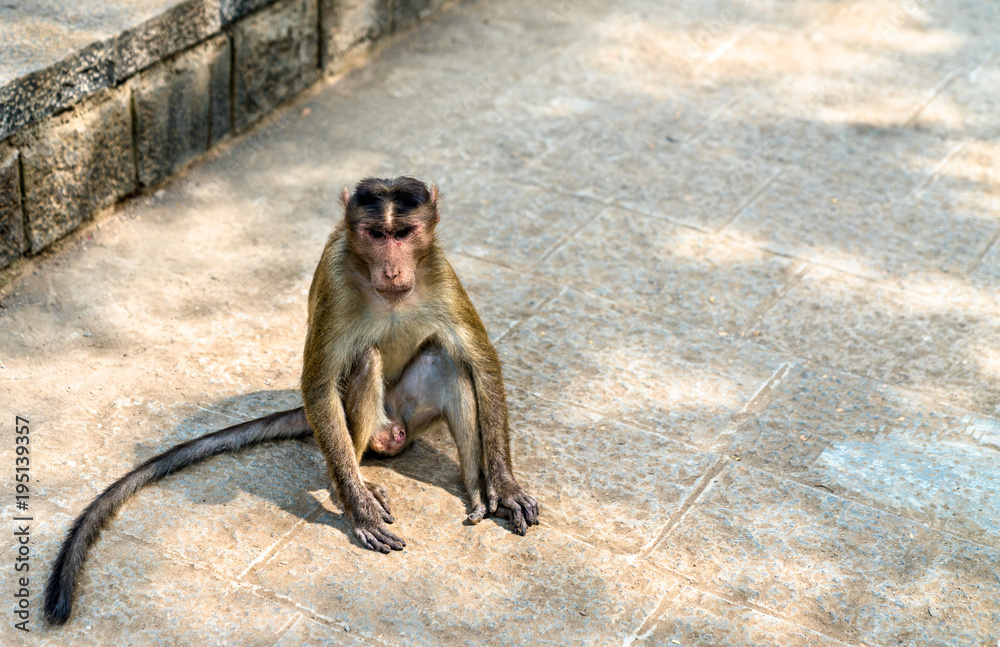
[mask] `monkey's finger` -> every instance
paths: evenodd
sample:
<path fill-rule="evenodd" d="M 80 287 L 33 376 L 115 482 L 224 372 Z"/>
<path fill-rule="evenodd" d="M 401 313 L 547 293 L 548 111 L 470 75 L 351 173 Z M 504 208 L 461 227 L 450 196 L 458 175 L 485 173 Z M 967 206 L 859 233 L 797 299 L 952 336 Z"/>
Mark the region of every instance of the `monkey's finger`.
<path fill-rule="evenodd" d="M 527 525 L 522 513 L 521 506 L 512 500 L 509 504 L 505 502 L 505 506 L 512 514 L 511 519 L 515 532 L 520 535 L 525 535 L 527 530 Z"/>
<path fill-rule="evenodd" d="M 405 546 L 405 541 L 384 528 L 380 528 L 375 531 L 378 536 L 379 540 L 393 550 L 402 550 Z"/>
<path fill-rule="evenodd" d="M 373 534 L 362 529 L 355 529 L 354 533 L 365 548 L 385 554 L 390 552 L 390 547 L 387 545 L 377 540 Z"/>
<path fill-rule="evenodd" d="M 529 495 L 525 494 L 521 498 L 520 504 L 524 510 L 525 515 L 528 525 L 538 525 L 538 503 Z"/>
<path fill-rule="evenodd" d="M 493 515 L 497 513 L 498 505 L 499 501 L 498 496 L 494 493 L 488 493 L 488 506 L 489 514 Z"/>

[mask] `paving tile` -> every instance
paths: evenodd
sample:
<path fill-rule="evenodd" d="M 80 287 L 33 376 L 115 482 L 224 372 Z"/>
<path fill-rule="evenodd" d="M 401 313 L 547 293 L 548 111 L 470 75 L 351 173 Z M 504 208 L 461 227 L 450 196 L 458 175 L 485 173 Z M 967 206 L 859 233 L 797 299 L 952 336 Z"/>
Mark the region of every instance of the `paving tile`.
<path fill-rule="evenodd" d="M 568 290 L 503 339 L 498 348 L 511 384 L 541 397 L 581 405 L 696 448 L 710 449 L 730 418 L 748 403 L 782 363 L 775 355 L 756 352 L 751 344 L 720 338 L 717 333 L 703 333 L 596 298 Z"/>
<path fill-rule="evenodd" d="M 957 406 L 995 416 L 1000 410 L 1000 395 L 996 387 L 1000 341 L 996 331 L 1000 305 L 988 295 L 958 287 L 946 296 L 932 284 L 927 291 L 901 289 L 814 267 L 756 326 L 754 340 L 818 362 L 892 385 L 936 395 Z"/>
<path fill-rule="evenodd" d="M 512 388 L 508 395 L 517 472 L 542 505 L 542 518 L 546 525 L 618 554 L 637 553 L 655 538 L 656 534 L 693 491 L 699 480 L 718 459 L 716 454 L 694 452 L 673 440 L 638 430 L 573 407 L 545 401 Z"/>
<path fill-rule="evenodd" d="M 984 297 L 992 296 L 994 301 L 1000 305 L 1000 246 L 995 239 L 990 248 L 970 276 L 970 282 L 973 287 L 979 290 Z"/>
<path fill-rule="evenodd" d="M 974 2 L 947 2 L 940 0 L 931 0 L 909 3 L 902 3 L 885 0 L 866 1 L 851 0 L 841 4 L 826 18 L 821 27 L 821 33 L 831 38 L 852 46 L 878 52 L 912 64 L 932 68 L 960 70 L 975 64 L 978 58 L 996 43 L 996 25 L 1000 24 L 1000 18 L 985 5 Z"/>
<path fill-rule="evenodd" d="M 481 180 L 475 184 L 455 184 L 456 196 L 445 194 L 441 201 L 442 218 L 438 229 L 446 252 L 456 252 L 518 269 L 529 269 L 537 264 L 556 246 L 595 218 L 602 206 L 595 202 L 563 195 L 531 185 L 518 185 L 511 182 Z M 565 279 L 562 274 L 545 277 L 552 283 L 560 283 Z M 527 278 L 516 278 L 513 273 L 508 272 L 511 281 L 526 282 Z"/>
<path fill-rule="evenodd" d="M 548 276 L 565 276 L 572 284 L 604 298 L 626 302 L 644 310 L 669 317 L 711 332 L 737 335 L 754 320 L 755 313 L 768 305 L 794 276 L 798 266 L 792 259 L 775 255 L 730 237 L 712 236 L 666 223 L 656 218 L 612 207 L 583 226 L 581 230 L 540 265 L 536 270 Z"/>
<path fill-rule="evenodd" d="M 451 255 L 451 262 L 484 323 L 494 343 L 523 319 L 531 315 L 539 305 L 556 294 L 558 290 L 554 285 L 535 281 L 532 276 L 465 256 Z"/>
<path fill-rule="evenodd" d="M 319 645 L 328 646 L 332 645 L 350 647 L 364 645 L 373 643 L 368 640 L 350 634 L 350 625 L 345 622 L 343 627 L 334 628 L 300 615 L 294 623 L 282 636 L 275 645 L 275 647 L 296 647 L 300 645 Z"/>
<path fill-rule="evenodd" d="M 636 644 L 681 645 L 688 647 L 756 646 L 763 647 L 833 647 L 847 644 L 759 611 L 739 605 L 714 595 L 686 586 L 677 586 L 667 597 L 660 610 L 639 629 Z"/>
<path fill-rule="evenodd" d="M 317 506 L 317 500 L 327 497 L 326 465 L 319 448 L 312 443 L 289 441 L 243 451 L 234 456 L 225 456 L 209 460 L 204 465 L 189 468 L 141 493 L 117 515 L 112 525 L 115 531 L 137 538 L 170 554 L 206 567 L 227 577 L 235 578 Z"/>
<path fill-rule="evenodd" d="M 78 581 L 73 613 L 67 625 L 55 628 L 45 625 L 39 616 L 32 619 L 33 645 L 105 645 L 110 644 L 142 645 L 160 642 L 179 645 L 229 644 L 272 645 L 286 626 L 293 620 L 294 612 L 218 578 L 202 568 L 174 559 L 115 533 L 108 533 L 92 547 Z M 54 557 L 58 544 L 53 536 L 39 548 L 46 562 Z M 41 608 L 41 587 L 32 602 L 36 612 Z M 192 591 L 197 591 L 197 604 L 192 604 Z M 122 625 L 129 625 L 129 631 L 123 634 Z M 136 618 L 143 618 L 142 625 L 136 624 Z M 7 632 L 10 626 L 7 622 L 3 630 Z"/>
<path fill-rule="evenodd" d="M 449 524 L 447 541 L 441 541 L 442 530 L 435 527 L 409 528 L 405 550 L 388 556 L 359 550 L 346 538 L 347 527 L 338 519 L 325 514 L 309 525 L 260 569 L 248 575 L 248 580 L 295 602 L 330 623 L 349 623 L 352 632 L 362 636 L 394 636 L 390 641 L 416 645 L 489 641 L 492 645 L 555 642 L 566 644 L 621 642 L 655 606 L 671 579 L 542 527 L 533 527 L 523 539 L 487 522 L 474 527 Z M 429 510 L 434 491 L 417 492 L 411 504 Z M 365 590 L 343 587 L 343 581 L 366 581 Z"/>
<path fill-rule="evenodd" d="M 806 363 L 793 365 L 756 403 L 753 411 L 735 427 L 728 455 L 772 473 L 785 474 L 804 485 L 818 487 L 872 507 L 898 514 L 978 543 L 1000 548 L 1000 510 L 995 502 L 1000 500 L 1000 475 L 987 419 L 973 423 L 973 416 L 961 410 L 827 368 Z"/>
<path fill-rule="evenodd" d="M 932 137 L 923 142 L 924 147 L 916 148 L 914 138 L 902 132 L 880 131 L 842 142 L 812 156 L 803 169 L 788 170 L 733 222 L 730 229 L 751 237 L 778 253 L 792 255 L 872 278 L 906 278 L 918 282 L 930 282 L 963 272 L 982 250 L 986 239 L 997 227 L 982 214 L 958 214 L 940 209 L 933 201 L 922 201 L 917 192 L 933 178 L 932 173 L 954 149 L 956 143 Z"/>
<path fill-rule="evenodd" d="M 744 601 L 802 626 L 854 643 L 944 645 L 986 644 L 995 639 L 1000 613 L 994 602 L 1000 594 L 996 550 L 935 534 L 923 525 L 852 503 L 827 493 L 774 478 L 751 467 L 730 463 L 651 556 L 651 560 L 697 581 L 734 600 Z"/>
<path fill-rule="evenodd" d="M 956 75 L 948 85 L 923 109 L 913 122 L 917 127 L 944 131 L 959 136 L 983 139 L 994 139 L 1000 131 L 1000 101 L 997 96 L 1000 89 L 1000 48 L 985 55 L 976 67 Z"/>

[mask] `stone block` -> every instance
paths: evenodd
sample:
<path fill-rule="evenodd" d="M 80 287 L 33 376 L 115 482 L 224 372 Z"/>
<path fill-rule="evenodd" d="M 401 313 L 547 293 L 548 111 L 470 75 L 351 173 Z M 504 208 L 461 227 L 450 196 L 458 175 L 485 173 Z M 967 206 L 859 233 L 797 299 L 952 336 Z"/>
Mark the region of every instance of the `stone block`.
<path fill-rule="evenodd" d="M 437 10 L 444 4 L 444 0 L 395 0 L 393 4 L 394 24 L 394 29 L 399 30 L 408 28 Z"/>
<path fill-rule="evenodd" d="M 230 131 L 229 99 L 230 47 L 228 37 L 220 36 L 144 71 L 132 84 L 135 107 L 138 178 L 141 183 L 148 186 L 160 181 L 206 150 Z"/>
<path fill-rule="evenodd" d="M 235 129 L 239 132 L 306 86 L 318 76 L 318 25 L 316 0 L 283 0 L 255 14 L 236 25 L 233 31 L 233 45 L 235 53 L 235 124 Z"/>
<path fill-rule="evenodd" d="M 391 31 L 393 14 L 391 0 L 320 0 L 322 59 L 321 65 L 326 73 L 336 72 L 347 56 L 366 47 L 370 42 Z"/>
<path fill-rule="evenodd" d="M 0 144 L 0 268 L 5 267 L 21 256 L 24 250 L 24 236 L 20 194 L 19 164 L 17 151 L 8 146 Z"/>
<path fill-rule="evenodd" d="M 178 5 L 124 32 L 116 38 L 114 48 L 114 73 L 117 84 L 141 70 L 172 54 L 201 41 L 220 31 L 221 19 L 218 0 L 192 0 Z"/>
<path fill-rule="evenodd" d="M 23 211 L 27 226 L 28 245 L 31 252 L 37 252 L 76 227 L 96 210 L 110 205 L 134 189 L 136 172 L 133 151 L 128 87 L 104 89 L 64 113 L 46 120 L 15 135 L 12 142 L 20 149 L 24 189 Z"/>
<path fill-rule="evenodd" d="M 230 24 L 256 10 L 269 4 L 272 0 L 221 0 L 219 11 L 222 25 L 225 26 Z"/>
<path fill-rule="evenodd" d="M 0 76 L 0 139 L 12 134 L 22 127 L 48 116 L 113 83 L 112 46 L 107 42 L 101 41 L 86 46 L 51 65 L 23 73 L 15 69 L 13 78 L 7 80 Z M 5 58 L 7 47 L 0 42 L 0 59 Z M 34 60 L 35 55 L 28 51 L 27 56 Z M 6 30 L 0 26 L 0 36 Z M 26 56 L 22 51 L 20 57 Z"/>

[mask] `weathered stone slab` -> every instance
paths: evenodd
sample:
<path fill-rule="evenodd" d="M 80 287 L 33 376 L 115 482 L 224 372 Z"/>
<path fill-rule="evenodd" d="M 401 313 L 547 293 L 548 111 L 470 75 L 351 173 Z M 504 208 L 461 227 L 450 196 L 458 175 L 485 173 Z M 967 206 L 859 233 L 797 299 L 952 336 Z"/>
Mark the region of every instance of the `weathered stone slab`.
<path fill-rule="evenodd" d="M 728 133 L 718 138 L 685 142 L 679 140 L 666 129 L 653 129 L 638 123 L 643 112 L 613 115 L 591 114 L 581 118 L 580 122 L 552 147 L 515 176 L 524 181 L 609 203 L 619 203 L 632 209 L 705 230 L 714 230 L 724 225 L 768 185 L 782 168 L 781 144 L 772 149 L 762 141 L 747 141 Z M 575 151 L 573 156 L 566 155 L 567 150 Z"/>
<path fill-rule="evenodd" d="M 667 597 L 658 613 L 647 620 L 635 633 L 643 640 L 638 645 L 674 645 L 708 647 L 723 645 L 735 647 L 847 647 L 847 643 L 836 640 L 792 623 L 688 586 L 678 586 Z"/>
<path fill-rule="evenodd" d="M 236 578 L 312 511 L 327 494 L 326 465 L 318 448 L 314 443 L 282 442 L 207 461 L 143 491 L 120 512 L 111 526 L 114 531 L 140 538 L 147 544 L 231 578 Z"/>
<path fill-rule="evenodd" d="M 21 191 L 20 182 L 19 160 L 17 151 L 5 144 L 0 144 L 0 270 L 21 256 L 25 249 L 24 230 L 20 195 Z"/>
<path fill-rule="evenodd" d="M 567 289 L 500 341 L 498 349 L 505 364 L 507 379 L 514 385 L 545 398 L 579 405 L 699 449 L 712 449 L 729 420 L 746 405 L 782 364 L 778 355 L 760 352 L 747 342 L 700 331 L 602 299 Z"/>
<path fill-rule="evenodd" d="M 959 75 L 921 112 L 916 121 L 919 126 L 953 132 L 959 132 L 979 140 L 995 140 L 1000 133 L 1000 50 L 996 50 L 978 67 L 968 74 Z"/>
<path fill-rule="evenodd" d="M 247 575 L 249 584 L 263 586 L 336 625 L 349 626 L 352 633 L 370 639 L 380 635 L 405 637 L 405 643 L 415 645 L 482 643 L 509 645 L 546 642 L 620 644 L 653 608 L 674 579 L 540 526 L 534 527 L 522 538 L 488 520 L 476 526 L 464 526 L 451 517 L 441 517 L 436 489 L 396 477 L 392 480 L 407 488 L 407 497 L 393 499 L 396 522 L 392 528 L 408 539 L 405 550 L 387 556 L 357 549 L 342 515 L 323 514 L 307 525 L 259 569 Z M 365 587 L 344 587 L 342 582 L 364 580 Z M 408 602 L 386 606 L 386 600 L 398 600 L 401 593 Z"/>
<path fill-rule="evenodd" d="M 391 31 L 393 15 L 392 0 L 319 0 L 321 20 L 320 33 L 322 53 L 321 65 L 326 73 L 332 73 L 338 70 L 346 58 L 353 53 L 364 49 L 370 42 Z"/>
<path fill-rule="evenodd" d="M 984 294 L 991 295 L 1000 308 L 1000 245 L 995 240 L 992 246 L 971 275 L 970 282 Z"/>
<path fill-rule="evenodd" d="M 105 532 L 89 551 L 87 563 L 78 580 L 71 620 L 63 627 L 49 627 L 33 614 L 31 630 L 43 636 L 46 643 L 67 644 L 93 644 L 96 636 L 121 636 L 122 617 L 134 614 L 149 615 L 150 620 L 130 629 L 128 640 L 144 644 L 164 643 L 193 645 L 203 644 L 210 635 L 210 641 L 231 644 L 252 644 L 273 643 L 294 618 L 294 611 L 233 585 L 231 581 L 165 551 L 153 549 L 136 540 L 113 531 Z M 55 556 L 62 538 L 62 531 L 73 519 L 61 513 L 47 522 L 47 540 L 39 549 L 41 563 L 49 564 Z M 31 604 L 36 611 L 41 609 L 41 586 Z M 194 609 L 191 603 L 193 590 L 200 600 Z"/>
<path fill-rule="evenodd" d="M 23 21 L 6 25 L 0 12 L 0 61 L 8 58 L 9 43 L 17 47 L 20 56 L 24 57 L 24 65 L 7 72 L 0 80 L 0 139 L 65 107 L 73 104 L 94 92 L 113 84 L 112 47 L 108 41 L 91 42 L 90 35 L 85 35 L 78 49 L 70 49 L 62 59 L 45 66 L 31 64 L 41 55 L 29 46 L 26 51 L 20 47 L 21 38 L 6 38 L 5 31 L 24 28 Z M 75 42 L 71 35 L 59 30 L 51 39 L 57 42 L 64 39 Z M 38 43 L 38 48 L 44 48 L 49 40 Z"/>
<path fill-rule="evenodd" d="M 999 551 L 936 533 L 924 525 L 853 503 L 817 489 L 784 481 L 735 462 L 729 464 L 652 554 L 650 559 L 727 597 L 748 601 L 756 607 L 810 629 L 838 637 L 850 643 L 881 644 L 959 645 L 981 644 L 993 635 L 1000 620 L 996 599 L 1000 596 L 1000 582 L 996 573 Z"/>
<path fill-rule="evenodd" d="M 230 131 L 229 97 L 230 49 L 228 37 L 221 36 L 159 64 L 143 73 L 131 84 L 135 105 L 139 182 L 148 186 L 160 181 L 200 154 Z"/>
<path fill-rule="evenodd" d="M 673 513 L 677 512 L 719 456 L 708 452 L 694 452 L 676 440 L 621 424 L 579 408 L 550 402 L 513 388 L 508 391 L 511 420 L 512 449 L 517 471 L 525 488 L 537 498 L 544 511 L 542 520 L 549 526 L 619 555 L 638 555 L 644 547 L 652 544 Z"/>
<path fill-rule="evenodd" d="M 751 413 L 735 427 L 727 454 L 769 472 L 784 474 L 803 484 L 820 487 L 872 507 L 940 527 L 960 537 L 1000 548 L 1000 471 L 987 433 L 976 433 L 987 426 L 961 410 L 824 367 L 803 363 L 794 365 L 758 398 Z M 956 489 L 956 482 L 967 485 Z"/>
<path fill-rule="evenodd" d="M 755 326 L 753 339 L 819 363 L 869 377 L 879 382 L 932 394 L 955 405 L 992 416 L 1000 415 L 1000 332 L 1000 305 L 991 293 L 958 287 L 943 296 L 948 284 L 917 287 L 937 288 L 924 291 L 878 283 L 815 267 Z"/>
<path fill-rule="evenodd" d="M 189 0 L 173 7 L 140 24 L 125 31 L 116 38 L 114 48 L 114 62 L 115 82 L 119 83 L 135 73 L 168 56 L 217 33 L 221 28 L 219 0 Z"/>
<path fill-rule="evenodd" d="M 557 293 L 558 288 L 552 284 L 534 281 L 530 275 L 520 273 L 510 269 L 459 255 L 452 255 L 451 263 L 479 313 L 491 338 L 495 341 L 532 314 L 539 306 Z"/>
<path fill-rule="evenodd" d="M 920 146 L 913 146 L 914 134 L 899 130 L 861 130 L 854 137 L 831 142 L 798 169 L 788 169 L 733 224 L 731 229 L 761 241 L 770 249 L 873 278 L 901 278 L 930 285 L 951 275 L 961 275 L 982 252 L 993 226 L 975 212 L 956 213 L 953 204 L 941 204 L 939 190 L 925 197 L 919 190 L 932 179 L 935 167 L 945 160 L 957 143 L 951 139 L 924 135 Z M 962 193 L 949 191 L 951 201 Z"/>
<path fill-rule="evenodd" d="M 399 30 L 406 29 L 425 18 L 438 9 L 443 5 L 445 0 L 393 0 L 393 25 L 395 30 Z"/>
<path fill-rule="evenodd" d="M 737 336 L 755 321 L 756 313 L 762 311 L 778 298 L 783 287 L 793 280 L 799 265 L 790 259 L 766 252 L 744 240 L 706 235 L 687 228 L 675 226 L 653 217 L 610 207 L 598 217 L 590 219 L 573 237 L 538 266 L 537 270 L 549 276 L 565 275 L 570 283 L 604 298 L 627 301 L 641 309 L 673 318 L 720 334 Z"/>
<path fill-rule="evenodd" d="M 901 3 L 890 0 L 875 0 L 868 2 L 853 0 L 840 5 L 826 15 L 819 32 L 822 39 L 833 39 L 859 49 L 879 51 L 885 55 L 919 66 L 950 70 L 968 69 L 985 53 L 997 45 L 996 28 L 998 22 L 994 8 L 987 3 L 970 2 L 952 3 L 945 0 L 923 0 L 911 3 Z"/>
<path fill-rule="evenodd" d="M 90 217 L 95 210 L 109 206 L 135 188 L 135 172 L 128 87 L 120 87 L 99 92 L 65 113 L 51 118 L 16 135 L 13 141 L 20 150 L 24 178 L 24 213 L 27 225 L 28 243 L 32 252 L 39 251 Z"/>
<path fill-rule="evenodd" d="M 318 74 L 318 51 L 317 0 L 283 0 L 248 18 L 233 28 L 235 91 L 235 129 L 239 132 L 310 83 Z"/>
<path fill-rule="evenodd" d="M 274 0 L 219 0 L 220 19 L 223 26 L 228 25 L 237 20 L 260 8 L 272 3 Z"/>
<path fill-rule="evenodd" d="M 332 627 L 301 615 L 294 623 L 281 637 L 274 647 L 298 647 L 302 645 L 320 645 L 332 647 L 360 647 L 371 644 L 352 634 L 349 622 L 342 626 Z"/>
<path fill-rule="evenodd" d="M 440 237 L 446 249 L 523 270 L 531 268 L 573 233 L 573 223 L 579 219 L 590 220 L 603 208 L 599 203 L 557 193 L 531 185 L 519 185 L 501 180 L 489 189 L 482 178 L 462 184 L 464 190 L 453 195 L 445 194 L 441 202 Z M 497 227 L 497 223 L 509 219 L 510 226 Z M 461 186 L 457 181 L 445 186 Z"/>

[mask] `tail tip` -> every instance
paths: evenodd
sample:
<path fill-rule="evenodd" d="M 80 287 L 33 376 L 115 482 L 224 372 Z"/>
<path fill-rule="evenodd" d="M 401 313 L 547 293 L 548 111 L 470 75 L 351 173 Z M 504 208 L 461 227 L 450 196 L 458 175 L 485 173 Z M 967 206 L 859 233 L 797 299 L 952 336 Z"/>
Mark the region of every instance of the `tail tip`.
<path fill-rule="evenodd" d="M 62 625 L 66 623 L 70 616 L 72 608 L 72 601 L 68 599 L 59 599 L 64 596 L 60 596 L 54 600 L 46 599 L 44 607 L 44 616 L 47 622 L 52 625 Z"/>

